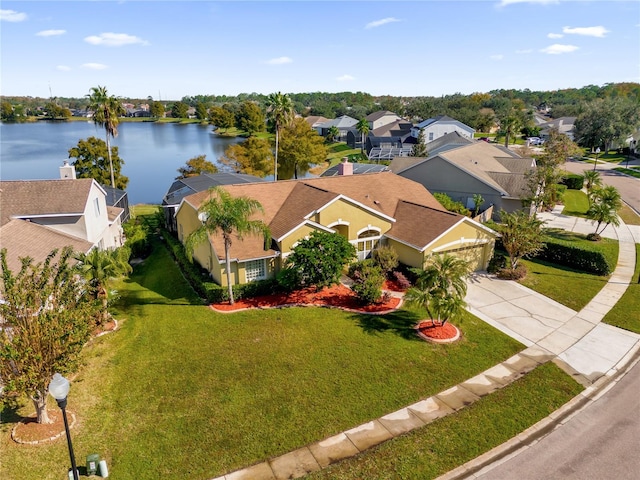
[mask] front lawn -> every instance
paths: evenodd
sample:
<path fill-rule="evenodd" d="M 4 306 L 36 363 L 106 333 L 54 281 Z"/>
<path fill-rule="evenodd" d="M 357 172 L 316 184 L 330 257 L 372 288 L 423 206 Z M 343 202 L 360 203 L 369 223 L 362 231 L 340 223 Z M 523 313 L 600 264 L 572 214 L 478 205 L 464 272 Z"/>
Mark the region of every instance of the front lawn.
<path fill-rule="evenodd" d="M 564 207 L 562 213 L 564 215 L 580 217 L 586 218 L 586 214 L 589 208 L 589 200 L 587 195 L 583 191 L 568 189 L 563 193 L 563 201 Z"/>
<path fill-rule="evenodd" d="M 115 317 L 122 320 L 120 330 L 98 339 L 85 350 L 85 368 L 73 379 L 68 408 L 79 416 L 79 424 L 71 431 L 79 465 L 88 453 L 97 453 L 107 460 L 112 477 L 120 479 L 202 479 L 214 477 L 314 442 L 430 396 L 469 378 L 520 351 L 523 346 L 469 314 L 456 323 L 464 333 L 461 341 L 451 345 L 431 345 L 416 338 L 411 327 L 422 314 L 406 309 L 381 317 L 320 308 L 292 308 L 219 314 L 204 306 L 184 282 L 166 248 L 154 239 L 154 253 L 136 268 L 131 278 L 116 286 L 119 301 Z M 24 402 L 17 410 L 3 411 L 0 478 L 20 479 L 62 479 L 67 470 L 66 444 L 63 439 L 37 447 L 18 446 L 9 439 L 9 432 L 17 415 L 30 415 L 32 407 Z"/>
<path fill-rule="evenodd" d="M 335 480 L 380 479 L 412 479 L 431 480 L 441 475 L 503 443 L 550 414 L 582 391 L 582 387 L 554 364 L 548 363 L 538 368 L 512 384 L 481 399 L 469 407 L 401 437 L 389 441 L 369 451 L 306 477 L 310 480 L 330 479 Z"/>
<path fill-rule="evenodd" d="M 635 271 L 629 286 L 623 296 L 602 320 L 606 323 L 640 334 L 640 244 L 636 244 L 636 262 Z"/>
<path fill-rule="evenodd" d="M 621 167 L 617 167 L 612 170 L 614 170 L 618 172 L 638 178 L 640 178 L 640 171 L 639 171 L 635 169 Z"/>

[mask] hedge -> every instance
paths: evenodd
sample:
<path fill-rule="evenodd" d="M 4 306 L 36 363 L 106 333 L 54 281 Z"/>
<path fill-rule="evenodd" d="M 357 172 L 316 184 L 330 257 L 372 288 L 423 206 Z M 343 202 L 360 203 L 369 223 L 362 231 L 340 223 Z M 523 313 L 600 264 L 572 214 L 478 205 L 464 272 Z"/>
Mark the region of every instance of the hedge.
<path fill-rule="evenodd" d="M 595 247 L 592 250 L 584 245 L 577 246 L 565 241 L 547 236 L 544 240 L 546 245 L 535 257 L 541 259 L 557 264 L 562 265 L 578 270 L 599 275 L 608 275 L 614 270 L 615 266 L 608 263 L 604 254 Z"/>
<path fill-rule="evenodd" d="M 561 183 L 567 186 L 568 189 L 577 190 L 581 190 L 584 184 L 584 176 L 576 174 L 568 174 L 562 178 Z"/>

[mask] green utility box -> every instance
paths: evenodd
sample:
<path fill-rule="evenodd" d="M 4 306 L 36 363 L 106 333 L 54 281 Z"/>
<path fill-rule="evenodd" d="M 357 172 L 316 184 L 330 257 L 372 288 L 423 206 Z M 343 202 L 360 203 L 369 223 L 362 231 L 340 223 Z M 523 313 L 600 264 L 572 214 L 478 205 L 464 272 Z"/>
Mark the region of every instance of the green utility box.
<path fill-rule="evenodd" d="M 89 454 L 86 458 L 86 465 L 87 475 L 97 475 L 100 460 L 100 456 L 97 454 Z"/>

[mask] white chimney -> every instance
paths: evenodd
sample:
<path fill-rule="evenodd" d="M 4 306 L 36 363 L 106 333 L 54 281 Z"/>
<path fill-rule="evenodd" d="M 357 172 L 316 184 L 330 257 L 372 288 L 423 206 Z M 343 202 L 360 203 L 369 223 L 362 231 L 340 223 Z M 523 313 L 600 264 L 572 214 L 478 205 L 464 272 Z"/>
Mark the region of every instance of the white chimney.
<path fill-rule="evenodd" d="M 353 175 L 353 164 L 349 163 L 348 158 L 349 157 L 343 157 L 341 162 L 338 166 L 338 174 L 341 175 Z"/>
<path fill-rule="evenodd" d="M 60 178 L 63 179 L 76 179 L 76 173 L 75 168 L 73 165 L 69 165 L 68 161 L 64 160 L 63 166 L 59 167 L 60 171 Z"/>

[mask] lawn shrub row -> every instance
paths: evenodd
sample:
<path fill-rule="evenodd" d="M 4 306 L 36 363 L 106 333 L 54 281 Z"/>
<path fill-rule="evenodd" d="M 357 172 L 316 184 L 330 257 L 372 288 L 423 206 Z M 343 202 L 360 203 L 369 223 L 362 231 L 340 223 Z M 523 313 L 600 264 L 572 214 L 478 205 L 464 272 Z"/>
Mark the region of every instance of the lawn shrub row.
<path fill-rule="evenodd" d="M 584 184 L 584 178 L 582 175 L 574 174 L 569 174 L 562 177 L 561 183 L 569 189 L 574 190 L 581 190 Z"/>
<path fill-rule="evenodd" d="M 211 280 L 208 272 L 194 261 L 193 263 L 187 258 L 184 247 L 181 242 L 174 237 L 169 231 L 163 230 L 162 232 L 163 238 L 177 263 L 185 278 L 196 292 L 209 303 L 218 303 L 230 300 L 229 299 L 227 288 L 219 285 Z M 278 289 L 278 285 L 274 278 L 240 285 L 235 285 L 233 289 L 234 299 L 251 298 L 257 296 L 275 293 Z"/>
<path fill-rule="evenodd" d="M 615 267 L 615 265 L 610 265 L 604 253 L 595 247 L 591 249 L 584 245 L 577 246 L 563 240 L 546 236 L 544 240 L 546 245 L 535 257 L 553 263 L 569 267 L 578 270 L 599 275 L 609 275 Z"/>

